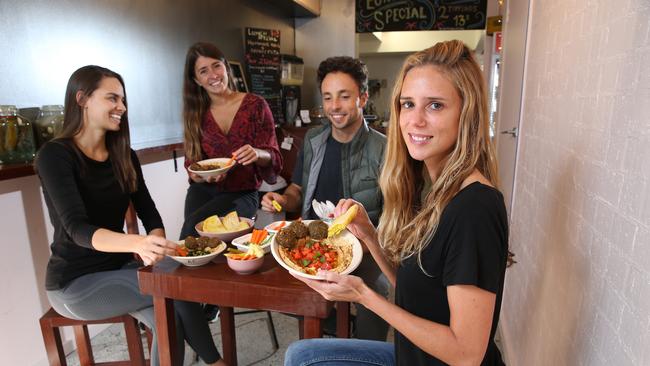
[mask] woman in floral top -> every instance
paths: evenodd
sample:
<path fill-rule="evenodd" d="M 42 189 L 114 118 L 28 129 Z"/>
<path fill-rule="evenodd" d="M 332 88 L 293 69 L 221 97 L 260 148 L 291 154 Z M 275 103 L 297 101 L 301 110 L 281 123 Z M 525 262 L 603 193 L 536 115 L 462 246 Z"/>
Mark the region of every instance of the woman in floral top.
<path fill-rule="evenodd" d="M 184 223 L 181 233 L 181 239 L 189 235 L 197 235 L 194 227 L 198 222 L 212 215 L 223 215 L 235 209 L 240 216 L 253 217 L 259 205 L 257 190 L 263 180 L 273 184 L 281 169 L 281 158 L 275 133 L 273 117 L 266 101 L 257 95 L 237 92 L 230 67 L 222 52 L 213 44 L 198 42 L 187 51 L 184 75 L 184 127 L 185 167 L 203 159 L 235 156 L 237 164 L 226 174 L 206 179 L 188 171 L 190 182 L 185 202 Z"/>

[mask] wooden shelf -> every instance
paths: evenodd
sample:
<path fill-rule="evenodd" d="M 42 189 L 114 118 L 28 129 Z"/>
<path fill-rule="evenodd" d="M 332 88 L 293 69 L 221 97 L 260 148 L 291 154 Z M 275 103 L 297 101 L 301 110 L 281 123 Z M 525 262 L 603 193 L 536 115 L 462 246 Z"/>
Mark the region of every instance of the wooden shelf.
<path fill-rule="evenodd" d="M 12 164 L 8 165 L 0 165 L 0 180 L 6 180 L 28 176 L 35 174 L 34 169 L 32 164 Z"/>
<path fill-rule="evenodd" d="M 146 161 L 148 163 L 161 159 L 150 159 L 153 157 L 159 156 L 163 153 L 168 152 L 180 151 L 180 156 L 183 156 L 183 142 L 172 143 L 164 145 L 149 147 L 136 150 L 136 153 L 141 161 Z M 32 163 L 27 163 L 25 164 L 18 164 L 0 165 L 0 181 L 34 175 L 35 171 Z"/>

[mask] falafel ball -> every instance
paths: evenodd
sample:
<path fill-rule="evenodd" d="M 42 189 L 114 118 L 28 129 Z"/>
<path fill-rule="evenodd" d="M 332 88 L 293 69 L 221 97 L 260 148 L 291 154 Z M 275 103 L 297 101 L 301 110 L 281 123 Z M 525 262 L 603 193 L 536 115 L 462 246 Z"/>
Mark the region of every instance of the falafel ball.
<path fill-rule="evenodd" d="M 278 232 L 275 239 L 279 245 L 280 245 L 285 248 L 289 248 L 289 249 L 294 247 L 298 239 L 295 234 L 294 231 L 287 228 L 284 228 Z"/>
<path fill-rule="evenodd" d="M 210 238 L 202 236 L 197 239 L 198 247 L 198 249 L 202 249 L 201 250 L 207 247 L 209 247 Z"/>
<path fill-rule="evenodd" d="M 302 221 L 293 221 L 289 226 L 293 232 L 294 232 L 296 237 L 299 239 L 307 237 L 309 234 L 309 229 L 304 224 Z"/>
<path fill-rule="evenodd" d="M 317 221 L 313 221 L 308 225 L 309 235 L 312 239 L 319 240 L 327 238 L 328 234 L 328 225 L 324 222 L 320 220 L 315 220 Z"/>
<path fill-rule="evenodd" d="M 184 241 L 184 244 L 187 249 L 193 249 L 197 248 L 198 244 L 196 238 L 192 236 L 187 236 Z"/>
<path fill-rule="evenodd" d="M 207 246 L 211 248 L 214 248 L 221 244 L 221 240 L 219 238 L 215 237 L 209 237 L 208 240 Z"/>

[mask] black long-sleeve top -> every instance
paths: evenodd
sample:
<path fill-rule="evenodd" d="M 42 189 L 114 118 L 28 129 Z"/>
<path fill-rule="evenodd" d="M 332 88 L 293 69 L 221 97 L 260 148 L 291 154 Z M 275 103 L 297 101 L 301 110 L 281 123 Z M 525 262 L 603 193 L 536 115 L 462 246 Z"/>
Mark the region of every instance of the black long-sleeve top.
<path fill-rule="evenodd" d="M 100 228 L 123 233 L 125 215 L 130 201 L 134 204 L 135 209 L 147 232 L 157 228 L 163 228 L 162 220 L 146 187 L 137 155 L 131 150 L 131 158 L 137 174 L 137 190 L 133 193 L 124 193 L 115 176 L 110 158 L 102 163 L 86 156 L 74 146 L 72 141 L 60 140 L 47 142 L 41 149 L 35 163 L 37 172 L 42 184 L 44 196 L 54 230 L 54 236 L 46 274 L 46 290 L 55 290 L 63 288 L 72 280 L 85 274 L 118 269 L 133 258 L 132 253 L 108 253 L 95 250 L 91 243 L 93 234 Z"/>

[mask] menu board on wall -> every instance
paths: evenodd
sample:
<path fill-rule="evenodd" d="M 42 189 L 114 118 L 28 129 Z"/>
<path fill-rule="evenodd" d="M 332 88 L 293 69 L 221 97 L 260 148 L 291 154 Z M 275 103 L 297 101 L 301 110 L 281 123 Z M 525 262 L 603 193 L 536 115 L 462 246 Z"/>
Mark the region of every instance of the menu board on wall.
<path fill-rule="evenodd" d="M 392 31 L 443 30 L 459 30 L 484 29 L 486 25 L 487 0 L 356 0 L 356 33 L 362 33 Z"/>
<path fill-rule="evenodd" d="M 283 123 L 283 116 L 280 95 L 280 30 L 275 30 L 252 28 L 245 28 L 245 37 L 244 35 L 246 64 L 251 83 L 250 86 L 250 91 L 263 97 L 268 103 L 273 114 L 274 120 L 278 123 Z"/>

